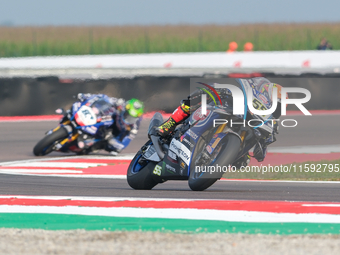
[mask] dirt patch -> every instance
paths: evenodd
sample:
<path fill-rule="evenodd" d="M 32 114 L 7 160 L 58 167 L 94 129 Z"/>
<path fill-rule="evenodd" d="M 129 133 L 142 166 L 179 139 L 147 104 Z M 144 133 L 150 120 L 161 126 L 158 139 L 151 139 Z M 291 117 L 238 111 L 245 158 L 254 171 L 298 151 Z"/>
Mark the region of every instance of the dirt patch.
<path fill-rule="evenodd" d="M 69 231 L 51 231 L 36 229 L 29 229 L 25 230 L 17 229 L 6 229 L 2 228 L 0 231 L 0 253 L 3 254 L 149 254 L 235 254 L 290 254 L 339 254 L 340 250 L 340 235 L 289 235 L 291 236 L 268 235 L 223 234 L 216 233 L 212 234 L 192 234 L 145 232 L 116 232 L 75 230 Z"/>

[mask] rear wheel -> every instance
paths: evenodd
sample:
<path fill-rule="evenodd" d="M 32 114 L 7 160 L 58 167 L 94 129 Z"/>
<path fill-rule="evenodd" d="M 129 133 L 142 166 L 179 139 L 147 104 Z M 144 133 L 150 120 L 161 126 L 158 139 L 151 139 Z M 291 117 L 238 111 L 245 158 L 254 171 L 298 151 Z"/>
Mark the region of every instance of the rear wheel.
<path fill-rule="evenodd" d="M 238 154 L 241 143 L 241 141 L 236 135 L 230 134 L 226 137 L 226 144 L 220 145 L 221 147 L 216 148 L 214 152 L 217 150 L 216 156 L 213 160 L 207 161 L 202 160 L 204 149 L 203 145 L 199 151 L 202 151 L 196 155 L 192 160 L 190 171 L 189 182 L 189 187 L 194 191 L 202 191 L 213 185 L 216 181 L 222 177 L 223 173 L 222 171 L 212 173 L 206 169 L 210 166 L 216 166 L 218 165 L 222 167 L 225 166 L 227 167 L 232 164 L 235 160 Z M 197 171 L 195 166 L 201 167 L 205 167 L 205 171 Z"/>
<path fill-rule="evenodd" d="M 142 152 L 150 143 L 151 145 L 151 141 L 148 141 L 138 152 L 133 159 L 130 164 L 128 168 L 127 175 L 127 181 L 130 187 L 134 189 L 141 190 L 151 190 L 152 188 L 158 184 L 158 182 L 153 178 L 152 173 L 157 163 L 152 161 L 145 160 L 142 156 Z"/>
<path fill-rule="evenodd" d="M 37 156 L 43 156 L 48 154 L 53 151 L 53 146 L 54 146 L 56 142 L 60 141 L 68 137 L 68 133 L 66 129 L 64 127 L 60 127 L 59 129 L 52 133 L 48 135 L 47 135 L 41 140 L 37 143 L 33 150 L 34 155 Z"/>

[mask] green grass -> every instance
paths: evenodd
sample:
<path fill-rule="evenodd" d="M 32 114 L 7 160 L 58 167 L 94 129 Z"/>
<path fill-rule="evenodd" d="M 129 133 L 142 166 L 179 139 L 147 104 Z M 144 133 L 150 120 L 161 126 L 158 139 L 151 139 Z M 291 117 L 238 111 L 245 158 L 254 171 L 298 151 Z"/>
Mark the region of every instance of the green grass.
<path fill-rule="evenodd" d="M 245 42 L 253 42 L 255 51 L 309 50 L 314 50 L 322 37 L 326 37 L 335 49 L 340 49 L 340 23 L 317 23 L 313 24 L 260 24 L 229 26 L 216 26 L 212 25 L 196 26 L 185 25 L 177 26 L 137 26 L 115 27 L 0 27 L 0 57 L 42 56 L 53 55 L 111 54 L 134 53 L 186 52 L 210 52 L 227 51 L 230 41 L 236 41 L 239 46 L 238 50 L 242 51 Z"/>
<path fill-rule="evenodd" d="M 340 168 L 340 160 L 330 161 L 323 160 L 316 162 L 311 161 L 300 163 L 293 163 L 290 172 L 274 172 L 274 171 L 262 173 L 262 172 L 249 172 L 245 172 L 225 173 L 222 177 L 229 179 L 247 179 L 270 180 L 292 180 L 315 181 L 340 181 L 340 171 L 336 170 L 335 167 L 336 166 Z M 311 168 L 311 164 L 315 166 L 315 171 Z M 287 164 L 286 167 L 289 168 L 291 164 Z M 266 165 L 265 160 L 263 163 L 264 167 Z M 331 167 L 333 167 L 333 171 L 330 171 Z M 309 163 L 309 166 L 305 165 Z M 295 165 L 295 171 L 293 170 Z M 307 171 L 308 167 L 310 169 Z M 318 170 L 320 172 L 315 172 Z"/>

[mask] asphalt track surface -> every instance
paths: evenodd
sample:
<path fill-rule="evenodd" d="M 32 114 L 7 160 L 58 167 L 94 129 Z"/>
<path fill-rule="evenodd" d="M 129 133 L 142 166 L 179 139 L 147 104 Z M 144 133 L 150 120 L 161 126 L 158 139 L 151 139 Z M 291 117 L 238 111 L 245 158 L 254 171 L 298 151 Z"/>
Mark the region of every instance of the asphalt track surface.
<path fill-rule="evenodd" d="M 0 175 L 0 195 L 41 195 L 123 197 L 168 198 L 222 199 L 257 200 L 317 201 L 327 201 L 340 202 L 340 183 L 334 183 L 272 182 L 230 181 L 220 181 L 204 192 L 191 192 L 186 181 L 170 181 L 159 185 L 150 191 L 136 191 L 131 189 L 126 182 L 126 180 L 74 178 L 4 175 Z M 297 116 L 285 117 L 298 120 L 298 126 L 293 128 L 280 128 L 278 140 L 272 147 L 297 146 L 329 145 L 340 144 L 339 132 L 340 128 L 340 116 L 336 115 L 317 116 Z M 46 131 L 56 126 L 57 121 L 45 121 L 41 122 L 0 122 L 1 133 L 0 140 L 0 162 L 28 159 L 35 158 L 32 152 L 33 147 L 44 135 Z M 146 132 L 149 120 L 145 120 L 136 138 L 123 153 L 135 153 L 147 139 Z M 59 157 L 63 154 L 51 152 L 50 157 Z M 75 154 L 64 154 L 65 158 Z M 108 155 L 104 151 L 101 155 Z"/>

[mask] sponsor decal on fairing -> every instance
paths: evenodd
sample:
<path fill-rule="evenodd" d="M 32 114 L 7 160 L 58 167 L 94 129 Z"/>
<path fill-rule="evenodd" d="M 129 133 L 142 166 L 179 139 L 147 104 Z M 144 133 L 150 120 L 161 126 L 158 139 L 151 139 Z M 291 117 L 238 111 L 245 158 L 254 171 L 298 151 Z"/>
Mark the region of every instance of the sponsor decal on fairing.
<path fill-rule="evenodd" d="M 176 139 L 172 139 L 169 150 L 174 151 L 177 155 L 178 156 L 188 165 L 190 161 L 191 155 L 191 153 L 189 149 L 177 140 Z"/>

